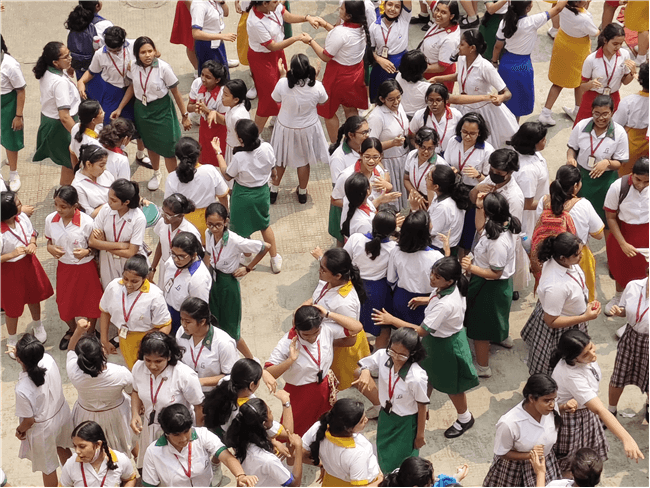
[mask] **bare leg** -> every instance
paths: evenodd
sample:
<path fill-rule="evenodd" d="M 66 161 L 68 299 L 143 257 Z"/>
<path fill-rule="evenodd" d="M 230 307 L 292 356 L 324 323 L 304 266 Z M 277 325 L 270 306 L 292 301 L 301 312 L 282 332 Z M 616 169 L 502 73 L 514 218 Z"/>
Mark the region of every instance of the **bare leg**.
<path fill-rule="evenodd" d="M 17 332 L 17 325 L 19 318 L 20 317 L 12 317 L 6 316 L 6 322 L 7 330 L 9 335 L 15 335 Z"/>
<path fill-rule="evenodd" d="M 143 151 L 145 150 L 145 146 L 143 141 L 141 140 L 143 139 L 137 139 L 136 143 L 137 145 L 137 150 L 139 151 Z"/>
<path fill-rule="evenodd" d="M 263 117 L 256 115 L 255 118 L 255 124 L 257 125 L 260 135 L 264 129 L 266 123 L 268 119 L 268 117 Z"/>
<path fill-rule="evenodd" d="M 15 151 L 6 150 L 7 160 L 9 165 L 10 171 L 17 171 L 18 153 L 19 152 Z"/>
<path fill-rule="evenodd" d="M 49 474 L 42 473 L 43 483 L 44 487 L 57 487 L 58 485 L 58 479 L 56 470 Z"/>
<path fill-rule="evenodd" d="M 426 2 L 421 1 L 419 2 L 420 8 L 420 16 L 425 17 L 425 16 L 429 16 L 428 8 Z"/>
<path fill-rule="evenodd" d="M 624 390 L 624 388 L 613 387 L 610 383 L 609 388 L 609 405 L 616 406 L 617 406 L 621 396 Z"/>
<path fill-rule="evenodd" d="M 137 458 L 139 454 L 139 444 L 137 441 L 131 452 L 134 458 L 137 459 Z"/>
<path fill-rule="evenodd" d="M 176 169 L 177 165 L 177 161 L 175 157 L 165 157 L 165 163 L 168 173 L 172 173 Z"/>
<path fill-rule="evenodd" d="M 188 59 L 191 63 L 194 69 L 194 70 L 198 70 L 198 60 L 196 54 L 194 50 L 186 47 L 186 52 Z"/>
<path fill-rule="evenodd" d="M 69 331 L 67 332 L 73 333 L 76 329 L 76 323 L 75 319 L 71 319 L 73 320 L 67 321 L 65 322 L 69 329 Z"/>
<path fill-rule="evenodd" d="M 72 182 L 74 178 L 74 172 L 72 168 L 68 168 L 64 166 L 61 166 L 60 185 L 62 186 L 67 185 L 71 185 Z"/>
<path fill-rule="evenodd" d="M 464 392 L 459 394 L 449 394 L 449 397 L 453 404 L 458 414 L 462 414 L 468 411 L 466 394 Z"/>
<path fill-rule="evenodd" d="M 552 23 L 552 27 L 555 29 L 559 29 L 560 25 L 560 23 L 559 14 L 551 19 Z"/>
<path fill-rule="evenodd" d="M 545 105 L 545 109 L 546 108 L 550 110 L 553 106 L 562 90 L 562 89 L 563 88 L 558 85 L 553 84 L 550 89 L 547 98 Z"/>
<path fill-rule="evenodd" d="M 604 239 L 606 242 L 610 233 L 610 230 L 608 229 L 604 229 Z"/>
<path fill-rule="evenodd" d="M 277 254 L 277 250 L 276 243 L 273 231 L 270 225 L 269 227 L 261 231 L 262 236 L 265 242 L 269 243 L 271 246 L 269 252 L 271 257 L 275 257 Z"/>
<path fill-rule="evenodd" d="M 470 0 L 460 0 L 459 4 L 460 3 L 465 11 L 467 15 L 472 17 L 477 15 L 476 6 L 475 7 L 475 2 Z"/>
<path fill-rule="evenodd" d="M 276 177 L 277 178 L 273 179 L 272 184 L 276 186 L 279 186 L 282 180 L 284 174 L 286 170 L 286 167 L 278 166 L 275 167 L 276 171 Z"/>
<path fill-rule="evenodd" d="M 613 22 L 614 17 L 617 7 L 612 6 L 605 2 L 603 4 L 603 11 L 601 21 L 601 26 L 598 28 L 602 31 L 603 28 Z M 555 17 L 559 19 L 559 15 Z"/>
<path fill-rule="evenodd" d="M 343 107 L 345 116 L 346 119 L 352 116 L 359 115 L 358 109 L 354 107 L 344 107 L 346 106 Z"/>
<path fill-rule="evenodd" d="M 310 173 L 310 165 L 307 165 L 297 168 L 297 172 L 299 183 L 299 187 L 302 189 L 306 189 L 309 181 Z"/>
<path fill-rule="evenodd" d="M 238 351 L 242 353 L 242 355 L 246 358 L 253 359 L 254 357 L 243 337 L 239 337 L 241 338 L 237 341 L 237 347 Z"/>
<path fill-rule="evenodd" d="M 332 143 L 336 141 L 338 137 L 339 121 L 336 113 L 331 119 L 325 119 L 325 123 L 329 138 Z"/>
<path fill-rule="evenodd" d="M 375 344 L 375 351 L 378 349 L 385 349 L 387 346 L 390 337 L 391 331 L 390 327 L 382 327 L 381 330 L 380 335 L 376 337 Z"/>
<path fill-rule="evenodd" d="M 475 347 L 476 359 L 479 366 L 485 367 L 489 366 L 489 355 L 490 345 L 489 341 L 480 340 L 475 340 L 474 343 Z"/>
<path fill-rule="evenodd" d="M 32 304 L 28 304 L 28 307 L 30 311 L 33 320 L 38 322 L 41 318 L 41 309 L 40 302 Z"/>
<path fill-rule="evenodd" d="M 150 150 L 149 149 L 148 154 L 151 161 L 153 171 L 159 170 L 160 164 L 160 155 Z"/>

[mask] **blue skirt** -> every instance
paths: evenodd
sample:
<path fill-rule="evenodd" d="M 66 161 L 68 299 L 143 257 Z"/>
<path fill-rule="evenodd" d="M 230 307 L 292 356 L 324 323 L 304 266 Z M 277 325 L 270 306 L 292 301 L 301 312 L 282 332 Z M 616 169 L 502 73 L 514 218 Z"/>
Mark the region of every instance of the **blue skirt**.
<path fill-rule="evenodd" d="M 99 74 L 95 76 L 90 82 L 86 84 L 86 90 L 87 98 L 101 102 L 106 83 Z M 83 75 L 87 70 L 74 70 L 78 81 Z"/>
<path fill-rule="evenodd" d="M 465 213 L 463 230 L 461 236 L 458 246 L 464 249 L 470 250 L 472 247 L 476 232 L 475 219 L 476 208 L 472 206 Z"/>
<path fill-rule="evenodd" d="M 428 297 L 430 293 L 413 293 L 396 286 L 394 291 L 393 300 L 393 315 L 398 318 L 412 324 L 417 325 L 422 324 L 426 307 L 424 306 L 417 307 L 415 310 L 411 310 L 408 306 L 409 301 L 413 298 L 418 297 Z"/>
<path fill-rule="evenodd" d="M 195 51 L 198 61 L 199 70 L 201 70 L 204 63 L 209 60 L 213 60 L 224 66 L 227 75 L 226 80 L 230 79 L 227 56 L 224 41 L 222 41 L 217 49 L 212 49 L 211 45 L 211 41 L 203 41 L 195 40 Z"/>
<path fill-rule="evenodd" d="M 516 117 L 519 117 L 533 113 L 535 97 L 534 78 L 534 72 L 531 60 L 530 55 L 518 55 L 505 51 L 501 58 L 499 66 L 498 72 L 506 84 L 512 94 L 512 98 L 508 101 L 504 103 Z"/>
<path fill-rule="evenodd" d="M 170 313 L 172 322 L 171 321 L 172 328 L 170 334 L 168 334 L 175 338 L 177 332 L 181 325 L 180 311 L 179 311 L 168 305 L 168 309 Z"/>
<path fill-rule="evenodd" d="M 379 336 L 381 332 L 381 326 L 375 324 L 371 317 L 373 308 L 380 310 L 383 308 L 389 309 L 387 301 L 390 297 L 390 288 L 385 277 L 379 280 L 363 280 L 364 285 L 367 295 L 366 301 L 361 305 L 360 320 L 362 323 L 365 331 L 375 336 Z"/>
<path fill-rule="evenodd" d="M 111 113 L 117 109 L 123 98 L 126 88 L 120 88 L 104 81 L 104 87 L 101 99 L 99 99 L 101 106 L 105 113 L 104 120 L 104 126 L 109 125 L 111 121 L 110 117 Z M 133 97 L 122 111 L 120 117 L 134 121 L 134 107 L 135 97 Z M 97 74 L 93 79 L 100 78 L 101 74 Z"/>
<path fill-rule="evenodd" d="M 369 93 L 371 102 L 376 103 L 379 87 L 381 83 L 389 79 L 395 79 L 397 72 L 391 75 L 387 72 L 378 64 L 374 64 L 372 67 L 369 78 Z M 402 58 L 406 51 L 393 55 L 388 55 L 388 60 L 392 62 L 397 70 L 399 68 Z"/>

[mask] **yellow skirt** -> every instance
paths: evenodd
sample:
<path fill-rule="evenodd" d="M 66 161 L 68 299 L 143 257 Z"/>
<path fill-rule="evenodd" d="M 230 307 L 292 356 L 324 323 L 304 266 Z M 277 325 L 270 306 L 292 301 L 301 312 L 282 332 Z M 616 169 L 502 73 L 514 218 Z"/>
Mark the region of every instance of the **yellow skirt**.
<path fill-rule="evenodd" d="M 201 237 L 201 242 L 205 247 L 205 233 L 207 229 L 205 214 L 206 208 L 201 208 L 195 210 L 195 211 L 185 215 L 185 219 L 194 225 L 200 233 Z"/>
<path fill-rule="evenodd" d="M 126 339 L 119 338 L 120 350 L 125 361 L 127 367 L 130 371 L 138 358 L 139 347 L 143 337 L 148 332 L 129 332 Z"/>
<path fill-rule="evenodd" d="M 583 271 L 585 275 L 585 280 L 589 293 L 589 302 L 595 301 L 595 294 L 596 276 L 595 272 L 596 268 L 596 264 L 595 259 L 592 252 L 590 251 L 589 247 L 585 245 L 582 251 L 582 257 L 580 262 L 580 266 Z"/>
<path fill-rule="evenodd" d="M 649 30 L 649 16 L 650 10 L 648 1 L 638 0 L 630 1 L 626 4 L 624 16 L 625 20 L 625 27 L 631 31 L 642 32 Z"/>
<path fill-rule="evenodd" d="M 589 36 L 578 38 L 570 37 L 560 29 L 559 30 L 554 42 L 549 68 L 549 80 L 554 84 L 566 88 L 576 88 L 580 86 L 581 82 L 581 74 L 584 61 L 590 53 L 591 43 Z"/>
<path fill-rule="evenodd" d="M 632 128 L 627 131 L 629 146 L 629 158 L 628 162 L 624 163 L 618 171 L 619 176 L 621 177 L 632 173 L 632 169 L 635 162 L 640 158 L 649 156 L 649 143 L 646 137 L 647 129 L 638 129 Z"/>
<path fill-rule="evenodd" d="M 240 17 L 237 29 L 237 47 L 238 57 L 241 64 L 247 66 L 249 65 L 248 58 L 248 50 L 249 44 L 248 39 L 247 28 L 246 26 L 249 13 L 247 12 L 243 12 Z"/>
<path fill-rule="evenodd" d="M 333 363 L 331 368 L 339 381 L 338 390 L 342 391 L 350 387 L 352 382 L 355 380 L 354 373 L 358 366 L 357 362 L 361 359 L 370 355 L 370 350 L 365 331 L 362 330 L 357 336 L 355 344 L 350 347 L 335 348 Z"/>
<path fill-rule="evenodd" d="M 325 471 L 322 483 L 322 487 L 342 487 L 363 486 L 358 482 L 354 483 L 340 479 L 331 475 Z M 376 480 L 373 480 L 363 485 L 366 486 Z"/>

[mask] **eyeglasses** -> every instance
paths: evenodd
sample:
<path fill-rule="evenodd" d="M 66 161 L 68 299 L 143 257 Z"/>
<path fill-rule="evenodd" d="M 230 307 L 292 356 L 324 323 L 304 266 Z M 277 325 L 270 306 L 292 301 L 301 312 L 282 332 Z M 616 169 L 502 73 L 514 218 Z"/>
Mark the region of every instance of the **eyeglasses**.
<path fill-rule="evenodd" d="M 225 224 L 222 222 L 220 222 L 215 224 L 213 223 L 206 223 L 206 226 L 210 229 L 220 229 L 224 228 Z"/>
<path fill-rule="evenodd" d="M 369 155 L 363 155 L 362 158 L 365 161 L 381 161 L 382 157 L 381 155 L 377 155 L 373 156 Z"/>
<path fill-rule="evenodd" d="M 359 134 L 365 136 L 369 136 L 370 132 L 370 130 L 366 130 L 362 131 L 355 131 L 354 134 Z"/>
<path fill-rule="evenodd" d="M 426 102 L 428 105 L 432 105 L 435 103 L 445 103 L 445 100 L 441 99 L 440 100 L 428 98 L 426 101 Z"/>
<path fill-rule="evenodd" d="M 463 129 L 461 129 L 461 134 L 464 136 L 473 137 L 478 136 L 479 132 L 469 132 Z"/>
<path fill-rule="evenodd" d="M 162 215 L 164 219 L 166 219 L 170 220 L 178 217 L 182 217 L 184 215 L 182 214 L 176 214 L 170 215 L 164 212 L 163 211 Z"/>
<path fill-rule="evenodd" d="M 419 146 L 419 149 L 420 151 L 429 153 L 435 151 L 435 147 L 429 147 Z"/>
<path fill-rule="evenodd" d="M 605 119 L 611 117 L 612 113 L 613 112 L 600 113 L 596 112 L 592 112 L 592 117 L 595 119 Z"/>
<path fill-rule="evenodd" d="M 386 351 L 388 356 L 394 359 L 399 359 L 404 361 L 408 360 L 410 356 L 404 355 L 396 352 L 389 348 Z"/>
<path fill-rule="evenodd" d="M 182 261 L 188 259 L 190 256 L 187 254 L 180 256 L 182 255 L 178 255 L 172 252 L 171 255 L 172 259 L 175 261 Z"/>
<path fill-rule="evenodd" d="M 400 102 L 401 100 L 401 96 L 397 96 L 399 97 L 395 97 L 387 98 L 385 99 L 385 103 L 391 103 L 391 104 L 396 102 Z"/>
<path fill-rule="evenodd" d="M 68 54 L 62 56 L 61 55 L 59 59 L 71 59 L 72 57 L 71 53 L 69 51 Z"/>

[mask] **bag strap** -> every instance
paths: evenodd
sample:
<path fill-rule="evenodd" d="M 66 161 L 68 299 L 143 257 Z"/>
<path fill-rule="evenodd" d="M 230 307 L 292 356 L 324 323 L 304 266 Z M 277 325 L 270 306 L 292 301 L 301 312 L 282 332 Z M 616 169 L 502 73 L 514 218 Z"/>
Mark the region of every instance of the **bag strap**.
<path fill-rule="evenodd" d="M 628 195 L 630 191 L 632 175 L 628 175 L 630 176 L 624 177 L 622 178 L 621 187 L 621 191 L 619 197 L 618 203 L 619 207 Z"/>

